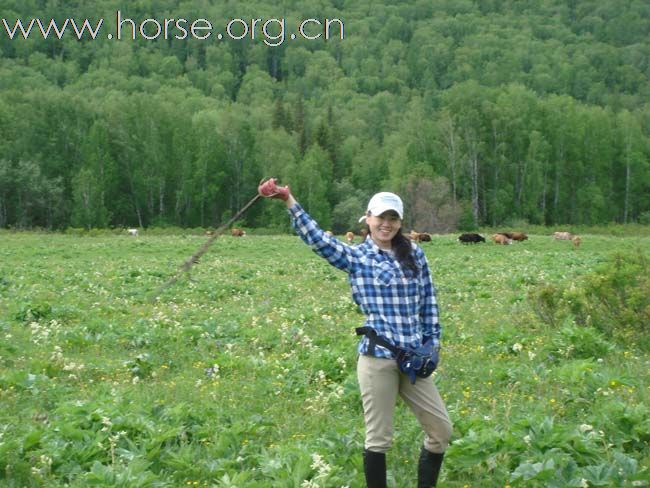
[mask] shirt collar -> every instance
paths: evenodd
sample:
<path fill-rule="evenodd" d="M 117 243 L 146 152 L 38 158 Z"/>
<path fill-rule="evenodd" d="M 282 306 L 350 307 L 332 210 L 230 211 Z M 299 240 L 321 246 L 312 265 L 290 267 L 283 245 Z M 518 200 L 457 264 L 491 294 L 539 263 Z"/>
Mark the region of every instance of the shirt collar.
<path fill-rule="evenodd" d="M 372 239 L 369 234 L 364 242 L 364 245 L 369 248 L 369 250 L 376 254 L 378 254 L 386 256 L 393 256 L 393 252 L 391 251 L 382 250 Z"/>

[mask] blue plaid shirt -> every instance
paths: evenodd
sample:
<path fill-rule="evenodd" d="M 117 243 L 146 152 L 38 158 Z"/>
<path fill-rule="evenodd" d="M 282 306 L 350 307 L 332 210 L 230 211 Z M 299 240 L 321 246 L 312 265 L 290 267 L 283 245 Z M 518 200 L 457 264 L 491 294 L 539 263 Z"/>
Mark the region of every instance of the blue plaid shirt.
<path fill-rule="evenodd" d="M 292 225 L 303 241 L 312 247 L 313 251 L 337 268 L 347 273 L 352 290 L 352 298 L 366 317 L 364 326 L 370 326 L 396 346 L 403 348 L 416 348 L 428 340 L 433 340 L 435 345 L 439 344 L 441 329 L 438 319 L 438 310 L 435 290 L 426 258 L 421 248 L 413 244 L 414 257 L 418 270 L 415 276 L 406 277 L 399 263 L 390 252 L 381 250 L 369 236 L 362 244 L 351 246 L 343 243 L 334 237 L 327 235 L 298 203 L 287 210 L 292 218 Z M 394 357 L 390 351 L 377 345 L 373 356 L 388 358 Z M 359 354 L 368 354 L 368 338 L 364 336 L 358 347 Z"/>

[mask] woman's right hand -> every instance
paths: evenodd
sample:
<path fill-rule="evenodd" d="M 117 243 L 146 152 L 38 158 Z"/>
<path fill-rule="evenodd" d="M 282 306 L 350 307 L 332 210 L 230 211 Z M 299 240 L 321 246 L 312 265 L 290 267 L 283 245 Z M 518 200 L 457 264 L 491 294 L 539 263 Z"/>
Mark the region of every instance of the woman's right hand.
<path fill-rule="evenodd" d="M 258 187 L 258 194 L 263 197 L 268 198 L 273 198 L 282 200 L 286 202 L 289 198 L 291 194 L 288 186 L 278 186 L 276 178 L 271 178 L 265 181 L 262 181 Z"/>

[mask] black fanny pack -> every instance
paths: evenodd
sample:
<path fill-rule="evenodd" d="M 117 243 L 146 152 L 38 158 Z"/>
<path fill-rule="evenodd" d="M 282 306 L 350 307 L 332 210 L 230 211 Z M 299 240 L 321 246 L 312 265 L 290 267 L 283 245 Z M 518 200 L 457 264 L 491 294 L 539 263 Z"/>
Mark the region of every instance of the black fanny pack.
<path fill-rule="evenodd" d="M 439 348 L 433 346 L 433 341 L 428 342 L 415 349 L 406 349 L 400 348 L 392 344 L 385 338 L 377 334 L 376 330 L 368 326 L 355 328 L 357 335 L 366 335 L 369 340 L 368 354 L 373 355 L 375 346 L 379 345 L 386 348 L 394 354 L 400 371 L 408 376 L 413 385 L 417 377 L 426 378 L 430 376 L 437 367 L 439 360 Z"/>

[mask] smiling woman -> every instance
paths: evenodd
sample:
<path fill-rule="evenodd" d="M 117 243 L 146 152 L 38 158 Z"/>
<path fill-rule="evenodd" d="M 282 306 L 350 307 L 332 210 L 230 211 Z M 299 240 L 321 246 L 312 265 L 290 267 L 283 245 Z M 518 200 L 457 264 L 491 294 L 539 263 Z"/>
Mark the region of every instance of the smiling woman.
<path fill-rule="evenodd" d="M 395 237 L 401 228 L 401 220 L 403 216 L 403 205 L 401 200 L 397 195 L 387 192 L 382 192 L 373 196 L 368 205 L 368 209 L 365 215 L 359 219 L 360 222 L 365 221 L 368 226 L 371 237 L 381 249 L 388 250 L 392 250 L 392 241 Z"/>
<path fill-rule="evenodd" d="M 411 271 L 416 272 L 417 268 L 412 255 L 412 242 L 402 234 L 403 203 L 400 197 L 393 193 L 387 192 L 381 192 L 374 195 L 369 202 L 366 214 L 360 218 L 359 222 L 365 221 L 367 225 L 366 232 L 380 249 L 392 253 L 397 261 L 407 273 Z"/>
<path fill-rule="evenodd" d="M 361 219 L 368 224 L 369 234 L 365 241 L 355 246 L 345 244 L 323 231 L 298 203 L 287 186 L 279 188 L 273 178 L 258 186 L 259 195 L 284 200 L 294 228 L 303 241 L 333 266 L 347 273 L 353 299 L 365 316 L 363 327 L 357 328 L 357 334 L 364 335 L 358 345 L 357 375 L 361 394 L 366 430 L 363 457 L 366 482 L 369 488 L 386 488 L 386 454 L 393 442 L 393 420 L 398 394 L 415 414 L 425 435 L 418 462 L 418 487 L 425 488 L 436 486 L 444 454 L 451 436 L 452 428 L 443 400 L 430 376 L 437 366 L 440 332 L 436 296 L 427 261 L 422 249 L 402 235 L 403 202 L 399 196 L 388 192 L 376 193 L 369 202 L 366 213 Z"/>

